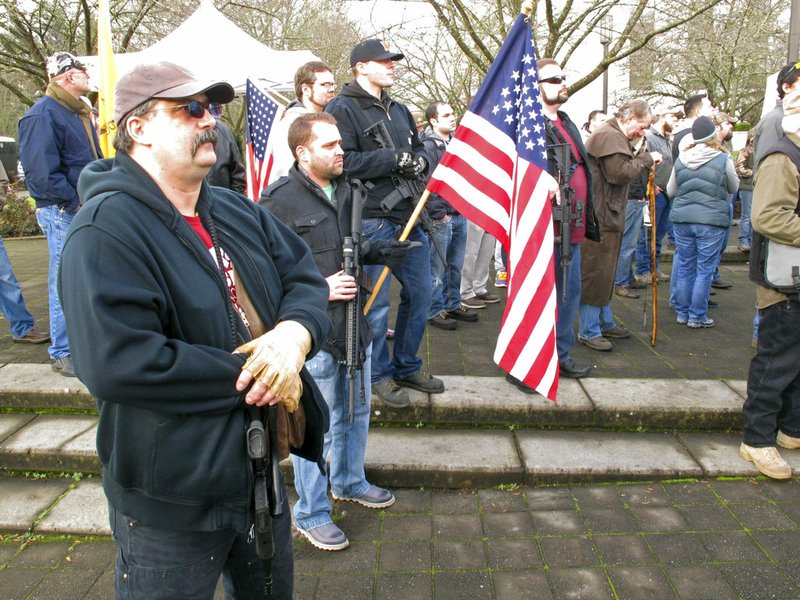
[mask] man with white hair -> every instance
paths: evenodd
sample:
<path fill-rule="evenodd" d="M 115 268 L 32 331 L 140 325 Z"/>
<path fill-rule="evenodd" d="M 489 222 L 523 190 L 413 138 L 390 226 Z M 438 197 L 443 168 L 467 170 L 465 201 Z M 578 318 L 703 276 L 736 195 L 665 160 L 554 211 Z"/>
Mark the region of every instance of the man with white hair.
<path fill-rule="evenodd" d="M 65 376 L 75 377 L 63 312 L 56 288 L 59 262 L 66 233 L 81 203 L 77 189 L 78 176 L 88 163 L 102 157 L 95 128 L 91 120 L 91 108 L 80 98 L 90 90 L 88 73 L 85 66 L 68 52 L 57 52 L 47 60 L 47 73 L 50 81 L 44 96 L 33 105 L 19 122 L 20 156 L 29 192 L 36 202 L 36 218 L 48 242 L 49 260 L 48 288 L 51 344 L 48 349 L 53 370 Z"/>
<path fill-rule="evenodd" d="M 800 302 L 797 291 L 781 291 L 767 281 L 765 275 L 766 249 L 768 242 L 800 247 L 800 107 L 800 89 L 784 96 L 782 124 L 784 135 L 776 144 L 766 150 L 757 171 L 752 210 L 753 241 L 750 260 L 750 277 L 757 285 L 757 306 L 760 318 L 757 351 L 751 362 L 748 376 L 747 397 L 743 409 L 745 420 L 743 439 L 739 451 L 740 457 L 752 462 L 761 473 L 775 479 L 789 479 L 793 470 L 779 453 L 775 445 L 788 449 L 800 449 Z"/>

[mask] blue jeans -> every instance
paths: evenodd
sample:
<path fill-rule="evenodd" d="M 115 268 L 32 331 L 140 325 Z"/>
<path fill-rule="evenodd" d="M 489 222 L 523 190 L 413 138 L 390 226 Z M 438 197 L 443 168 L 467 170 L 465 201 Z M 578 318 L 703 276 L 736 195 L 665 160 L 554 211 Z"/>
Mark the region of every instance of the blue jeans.
<path fill-rule="evenodd" d="M 585 304 L 580 304 L 579 309 L 579 337 L 583 339 L 591 339 L 602 335 L 603 332 L 611 329 L 615 326 L 610 302 L 603 306 L 597 306 Z"/>
<path fill-rule="evenodd" d="M 570 358 L 570 353 L 576 342 L 576 335 L 574 329 L 574 321 L 578 314 L 581 292 L 581 244 L 571 244 L 571 262 L 568 267 L 566 287 L 567 291 L 565 302 L 563 298 L 563 291 L 564 287 L 563 274 L 560 265 L 561 250 L 559 243 L 554 246 L 554 263 L 556 271 L 556 288 L 558 313 L 556 327 L 556 338 L 559 361 L 564 362 Z"/>
<path fill-rule="evenodd" d="M 757 351 L 750 364 L 747 387 L 747 397 L 743 409 L 745 420 L 743 442 L 754 447 L 768 447 L 776 445 L 776 437 L 778 429 L 791 437 L 800 437 L 800 348 L 800 302 L 787 300 L 759 310 L 760 318 L 759 328 L 760 334 Z"/>
<path fill-rule="evenodd" d="M 70 354 L 65 321 L 58 293 L 58 274 L 61 254 L 67 231 L 74 217 L 74 213 L 69 213 L 52 205 L 36 209 L 37 221 L 47 240 L 49 256 L 48 287 L 50 328 L 51 344 L 48 349 L 51 359 L 57 359 Z"/>
<path fill-rule="evenodd" d="M 222 574 L 226 600 L 264 600 L 264 571 L 248 532 L 237 532 L 231 529 L 208 532 L 176 531 L 146 526 L 118 511 L 109 503 L 110 526 L 117 548 L 115 575 L 116 600 L 131 600 L 143 598 L 150 600 L 179 600 L 212 599 L 220 576 Z M 286 510 L 283 516 L 273 520 L 275 551 L 271 566 L 274 598 L 293 598 L 294 576 L 290 515 Z"/>
<path fill-rule="evenodd" d="M 416 356 L 424 335 L 431 304 L 430 244 L 427 235 L 416 225 L 407 240 L 420 242 L 422 245 L 409 251 L 400 267 L 392 271 L 392 275 L 401 283 L 400 302 L 397 312 L 393 350 L 393 358 L 390 363 L 389 351 L 385 336 L 387 330 L 390 303 L 389 278 L 383 285 L 367 317 L 373 336 L 371 375 L 373 383 L 395 378 L 404 378 L 421 369 L 422 361 Z M 398 239 L 405 226 L 380 218 L 363 219 L 363 239 L 368 240 L 381 240 Z M 365 265 L 364 272 L 373 282 L 378 281 L 383 265 Z"/>
<path fill-rule="evenodd" d="M 681 256 L 681 263 L 676 275 L 673 269 L 673 278 L 678 280 L 675 285 L 675 310 L 678 317 L 687 317 L 689 322 L 702 322 L 707 318 L 708 300 L 712 278 L 718 260 L 720 244 L 727 232 L 726 228 L 703 224 L 683 223 L 674 223 L 674 229 L 677 243 Z"/>
<path fill-rule="evenodd" d="M 324 437 L 323 457 L 327 457 L 330 450 L 329 474 L 332 490 L 337 497 L 360 497 L 369 489 L 364 470 L 364 461 L 370 417 L 371 391 L 369 383 L 364 386 L 365 402 L 361 402 L 360 392 L 362 376 L 365 382 L 370 380 L 371 346 L 366 349 L 366 358 L 362 374 L 356 374 L 356 387 L 353 424 L 349 420 L 349 380 L 346 367 L 338 362 L 330 353 L 320 350 L 313 358 L 306 362 L 306 367 L 322 393 L 330 410 L 330 428 Z M 316 463 L 293 456 L 294 476 L 294 485 L 299 497 L 293 509 L 295 524 L 304 529 L 311 529 L 331 522 L 332 507 L 327 495 L 328 476 L 321 474 Z"/>
<path fill-rule="evenodd" d="M 20 287 L 14 273 L 6 250 L 4 246 L 2 236 L 0 236 L 0 308 L 10 324 L 10 330 L 12 337 L 23 337 L 34 328 L 34 319 L 25 306 Z"/>
<path fill-rule="evenodd" d="M 729 221 L 727 226 L 725 229 L 725 234 L 720 241 L 718 251 L 716 266 L 713 274 L 712 281 L 719 281 L 720 279 L 719 267 L 721 263 L 722 257 L 727 246 L 728 241 L 733 219 L 734 205 L 736 194 L 728 194 Z"/>
<path fill-rule="evenodd" d="M 655 222 L 656 240 L 656 267 L 658 270 L 660 263 L 660 257 L 664 236 L 668 234 L 672 229 L 672 225 L 670 219 L 670 203 L 668 197 L 663 193 L 656 194 Z M 636 275 L 643 275 L 651 272 L 650 240 L 648 239 L 647 230 L 643 229 L 640 234 L 636 252 Z M 652 226 L 649 231 L 652 231 Z"/>
<path fill-rule="evenodd" d="M 614 285 L 617 286 L 629 285 L 633 279 L 632 270 L 633 259 L 643 222 L 643 208 L 648 205 L 644 202 L 634 199 L 628 199 L 626 207 L 625 222 L 623 234 L 621 241 L 620 252 L 617 263 Z"/>
<path fill-rule="evenodd" d="M 745 246 L 750 246 L 752 241 L 751 214 L 753 191 L 740 189 L 738 193 L 741 205 L 741 213 L 739 235 L 739 244 Z"/>
<path fill-rule="evenodd" d="M 433 227 L 433 238 L 445 257 L 448 265 L 443 265 L 438 253 L 435 248 L 431 247 L 430 256 L 432 283 L 432 303 L 429 318 L 433 318 L 444 311 L 455 310 L 461 306 L 461 273 L 465 257 L 467 226 L 467 221 L 464 216 L 457 214 L 452 216 L 447 223 L 436 223 Z"/>

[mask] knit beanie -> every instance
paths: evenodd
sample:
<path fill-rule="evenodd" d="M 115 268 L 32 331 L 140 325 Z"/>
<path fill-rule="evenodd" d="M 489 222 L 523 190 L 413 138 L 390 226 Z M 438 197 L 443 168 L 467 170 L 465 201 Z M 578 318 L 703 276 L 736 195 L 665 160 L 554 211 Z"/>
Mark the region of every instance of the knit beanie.
<path fill-rule="evenodd" d="M 692 125 L 691 131 L 694 142 L 699 143 L 710 141 L 717 135 L 717 129 L 710 117 L 702 116 L 696 119 Z"/>

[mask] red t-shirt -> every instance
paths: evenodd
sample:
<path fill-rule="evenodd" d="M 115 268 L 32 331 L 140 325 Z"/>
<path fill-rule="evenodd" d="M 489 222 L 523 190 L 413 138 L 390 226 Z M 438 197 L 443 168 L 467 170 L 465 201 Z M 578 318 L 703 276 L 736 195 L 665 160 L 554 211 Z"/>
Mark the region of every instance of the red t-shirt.
<path fill-rule="evenodd" d="M 220 254 L 224 265 L 222 271 L 225 275 L 226 282 L 232 304 L 239 314 L 244 318 L 242 310 L 238 302 L 236 288 L 234 280 L 234 267 L 230 259 L 222 247 L 220 247 Z M 184 217 L 193 230 L 196 232 L 210 252 L 215 264 L 217 264 L 217 257 L 213 247 L 212 239 L 209 233 L 203 225 L 199 216 L 188 216 L 184 215 Z"/>
<path fill-rule="evenodd" d="M 589 192 L 588 187 L 587 166 L 582 161 L 576 168 L 570 181 L 570 187 L 573 191 L 573 196 L 576 207 L 579 204 L 583 206 L 580 225 L 578 227 L 573 220 L 571 235 L 571 243 L 581 243 L 585 237 L 586 209 L 586 200 Z M 564 127 L 563 123 L 560 118 L 556 118 L 552 123 L 563 137 L 569 143 L 571 150 L 573 159 L 581 160 L 581 155 L 575 142 Z M 555 224 L 556 228 L 556 235 L 558 231 L 559 224 Z"/>

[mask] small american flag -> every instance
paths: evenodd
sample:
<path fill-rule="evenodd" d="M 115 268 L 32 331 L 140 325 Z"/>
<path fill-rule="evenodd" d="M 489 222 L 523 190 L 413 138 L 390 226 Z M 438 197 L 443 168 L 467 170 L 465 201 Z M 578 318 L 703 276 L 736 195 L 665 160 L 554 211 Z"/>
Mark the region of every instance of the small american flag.
<path fill-rule="evenodd" d="M 556 399 L 559 375 L 555 327 L 557 308 L 553 259 L 554 239 L 550 199 L 558 184 L 547 172 L 546 138 L 531 29 L 524 16 L 518 17 L 426 188 L 443 196 L 461 213 L 501 241 L 509 253 L 507 302 L 493 360 L 505 370 L 552 400 Z"/>
<path fill-rule="evenodd" d="M 245 130 L 246 148 L 247 196 L 254 201 L 258 201 L 262 189 L 268 181 L 273 162 L 271 133 L 273 124 L 278 116 L 282 114 L 283 108 L 248 78 L 246 86 L 246 107 L 247 121 Z"/>

